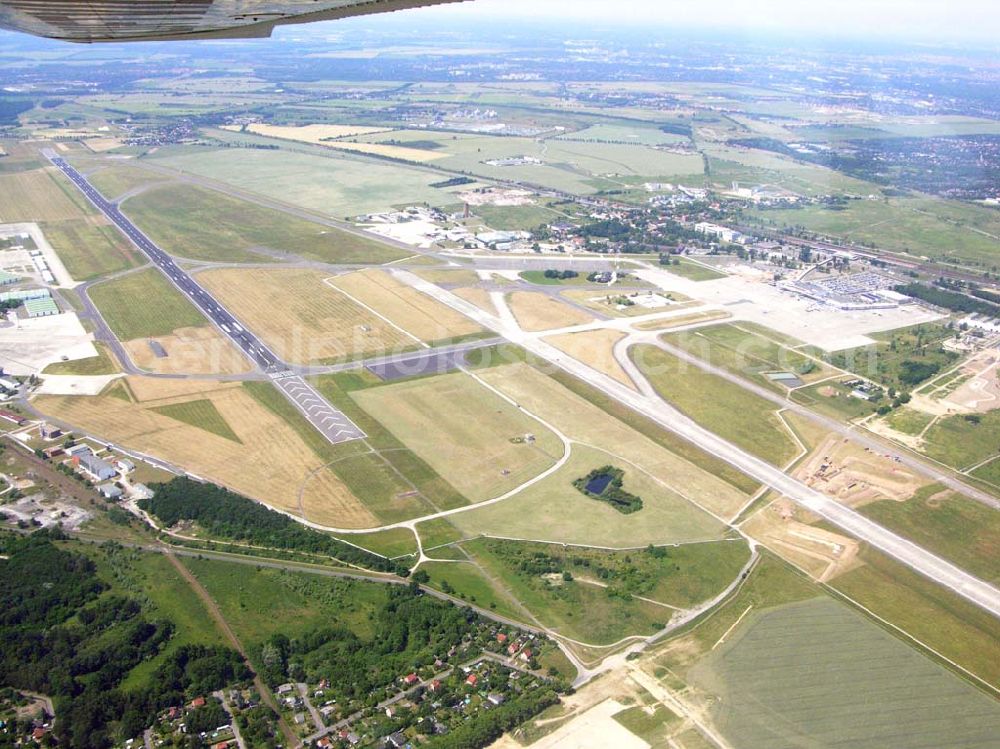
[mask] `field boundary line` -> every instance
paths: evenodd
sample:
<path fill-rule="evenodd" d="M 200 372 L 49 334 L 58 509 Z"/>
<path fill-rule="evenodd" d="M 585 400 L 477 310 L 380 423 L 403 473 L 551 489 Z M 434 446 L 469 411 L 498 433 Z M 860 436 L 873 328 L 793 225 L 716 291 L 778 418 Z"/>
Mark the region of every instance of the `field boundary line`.
<path fill-rule="evenodd" d="M 331 283 L 331 280 L 337 278 L 335 275 L 324 278 L 323 283 L 335 291 L 343 295 L 356 304 L 360 306 L 406 336 L 412 339 L 425 349 L 431 349 L 430 345 L 395 323 L 387 317 L 349 293 Z"/>

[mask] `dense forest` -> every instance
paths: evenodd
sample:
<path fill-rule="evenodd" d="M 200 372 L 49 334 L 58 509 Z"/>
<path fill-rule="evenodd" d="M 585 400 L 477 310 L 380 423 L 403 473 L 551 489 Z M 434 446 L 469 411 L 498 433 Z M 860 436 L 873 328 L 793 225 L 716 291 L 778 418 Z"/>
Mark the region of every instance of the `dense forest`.
<path fill-rule="evenodd" d="M 54 733 L 61 746 L 100 749 L 142 733 L 160 710 L 233 683 L 247 681 L 252 675 L 236 652 L 227 649 L 192 646 L 180 647 L 165 659 L 145 688 L 126 692 L 120 686 L 133 667 L 160 653 L 175 631 L 171 621 L 146 621 L 139 602 L 107 593 L 107 585 L 97 577 L 93 563 L 85 556 L 60 548 L 56 543 L 64 538 L 59 531 L 39 531 L 29 536 L 0 536 L 0 549 L 7 559 L 0 561 L 2 615 L 0 619 L 0 685 L 47 694 L 54 699 L 57 717 Z"/>
<path fill-rule="evenodd" d="M 156 516 L 167 528 L 185 520 L 197 522 L 209 535 L 217 538 L 244 542 L 266 547 L 328 555 L 343 562 L 383 572 L 391 572 L 404 576 L 410 573 L 405 565 L 347 544 L 331 536 L 304 526 L 290 518 L 244 497 L 211 484 L 197 482 L 185 477 L 178 477 L 169 482 L 152 485 L 155 497 L 140 501 L 141 508 Z"/>

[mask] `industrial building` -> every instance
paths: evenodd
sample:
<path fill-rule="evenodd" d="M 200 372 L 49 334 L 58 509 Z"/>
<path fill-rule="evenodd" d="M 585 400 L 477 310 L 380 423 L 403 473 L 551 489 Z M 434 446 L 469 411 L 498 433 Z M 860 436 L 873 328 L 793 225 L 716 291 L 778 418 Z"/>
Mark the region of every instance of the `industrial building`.
<path fill-rule="evenodd" d="M 39 288 L 35 289 L 23 289 L 0 293 L 0 302 L 13 301 L 25 301 L 39 299 L 51 298 L 51 292 L 45 288 Z"/>
<path fill-rule="evenodd" d="M 105 461 L 91 454 L 89 455 L 84 454 L 73 460 L 80 467 L 100 481 L 107 481 L 117 476 L 117 472 L 115 468 Z"/>
<path fill-rule="evenodd" d="M 4 271 L 0 271 L 0 286 L 6 286 L 15 283 L 20 280 L 18 276 L 8 273 Z"/>
<path fill-rule="evenodd" d="M 33 318 L 51 316 L 60 314 L 60 310 L 54 301 L 50 298 L 33 299 L 26 300 L 23 305 L 26 313 L 29 318 Z"/>

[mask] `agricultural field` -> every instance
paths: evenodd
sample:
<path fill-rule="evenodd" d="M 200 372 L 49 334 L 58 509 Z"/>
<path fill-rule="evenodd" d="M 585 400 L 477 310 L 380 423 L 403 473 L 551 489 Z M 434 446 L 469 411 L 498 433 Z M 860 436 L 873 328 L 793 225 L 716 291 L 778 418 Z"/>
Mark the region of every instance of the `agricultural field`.
<path fill-rule="evenodd" d="M 378 263 L 401 259 L 404 253 L 379 242 L 232 197 L 220 192 L 186 184 L 172 184 L 153 188 L 127 200 L 122 208 L 149 236 L 168 252 L 183 257 L 199 260 L 229 262 L 266 262 L 277 259 L 295 260 L 296 256 L 328 263 Z"/>
<path fill-rule="evenodd" d="M 73 396 L 42 396 L 34 402 L 40 411 L 135 450 L 155 455 L 170 463 L 280 510 L 303 516 L 299 490 L 307 482 L 321 486 L 323 519 L 337 518 L 344 527 L 373 527 L 378 525 L 374 516 L 331 471 L 324 470 L 325 463 L 284 420 L 258 402 L 244 387 L 237 383 L 129 377 L 123 381 L 124 392 L 91 397 Z M 211 409 L 213 415 L 204 425 L 198 420 Z"/>
<path fill-rule="evenodd" d="M 139 338 L 171 335 L 176 329 L 206 326 L 207 322 L 200 311 L 172 286 L 158 270 L 150 268 L 91 287 L 87 293 L 115 335 L 123 342 Z"/>
<path fill-rule="evenodd" d="M 351 394 L 363 410 L 379 421 L 397 438 L 472 502 L 478 502 L 499 496 L 533 478 L 549 468 L 564 454 L 563 446 L 552 432 L 466 374 L 458 373 L 359 391 Z"/>
<path fill-rule="evenodd" d="M 546 294 L 519 291 L 510 294 L 507 300 L 511 310 L 519 325 L 525 331 L 536 332 L 585 324 L 593 321 L 593 317 L 581 310 Z"/>
<path fill-rule="evenodd" d="M 630 351 L 639 369 L 647 374 L 651 382 L 663 398 L 699 424 L 747 451 L 776 465 L 783 466 L 796 456 L 798 448 L 777 414 L 773 404 L 718 376 L 707 373 L 654 346 L 637 346 Z"/>
<path fill-rule="evenodd" d="M 397 280 L 387 272 L 376 270 L 368 270 L 337 276 L 330 279 L 329 283 L 355 300 L 368 307 L 411 336 L 430 345 L 440 342 L 450 342 L 463 337 L 485 335 L 486 331 L 472 320 Z"/>
<path fill-rule="evenodd" d="M 686 451 L 687 443 L 660 439 L 666 434 L 662 429 L 646 431 L 639 423 L 620 420 L 570 388 L 572 381 L 565 384 L 525 364 L 511 364 L 482 370 L 477 373 L 491 385 L 532 413 L 552 424 L 574 442 L 574 451 L 581 447 L 589 447 L 606 455 L 624 459 L 655 478 L 656 482 L 715 516 L 727 517 L 735 514 L 748 498 L 736 483 L 730 483 L 730 476 L 706 456 Z M 615 512 L 616 522 L 605 527 L 602 538 L 615 540 L 606 545 L 622 546 L 637 529 L 624 529 L 619 524 L 625 516 Z M 585 517 L 571 517 L 563 522 L 583 522 L 586 529 L 595 530 Z"/>
<path fill-rule="evenodd" d="M 262 338 L 283 360 L 299 364 L 344 362 L 357 358 L 416 347 L 417 342 L 352 300 L 324 281 L 330 276 L 320 271 L 293 269 L 219 269 L 199 273 L 197 279 L 239 319 Z"/>
<path fill-rule="evenodd" d="M 817 599 L 751 614 L 751 619 L 690 673 L 694 683 L 714 696 L 713 717 L 720 731 L 743 749 L 777 749 L 803 746 L 803 742 L 820 747 L 843 745 L 877 748 L 927 742 L 932 746 L 990 747 L 1000 728 L 1000 704 L 846 607 L 829 599 Z M 822 678 L 836 672 L 837 678 Z"/>
<path fill-rule="evenodd" d="M 408 166 L 339 155 L 331 149 L 328 156 L 286 151 L 231 149 L 189 151 L 171 148 L 160 150 L 152 159 L 166 166 L 213 179 L 275 200 L 289 203 L 323 215 L 345 218 L 426 202 L 436 206 L 453 205 L 456 201 L 455 194 L 462 188 L 438 189 L 429 186 L 442 180 L 441 175 Z"/>
<path fill-rule="evenodd" d="M 766 377 L 765 373 L 785 372 L 794 374 L 806 384 L 830 376 L 835 372 L 822 362 L 804 355 L 782 344 L 778 336 L 765 329 L 757 330 L 745 324 L 733 323 L 706 327 L 695 330 L 664 335 L 663 340 L 688 352 L 709 363 L 781 392 L 786 392 L 784 388 Z"/>

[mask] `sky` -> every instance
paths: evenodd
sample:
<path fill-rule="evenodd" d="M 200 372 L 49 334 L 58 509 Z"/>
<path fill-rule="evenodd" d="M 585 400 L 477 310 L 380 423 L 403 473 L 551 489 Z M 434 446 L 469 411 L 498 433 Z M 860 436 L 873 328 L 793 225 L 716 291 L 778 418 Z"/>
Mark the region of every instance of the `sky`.
<path fill-rule="evenodd" d="M 896 39 L 955 41 L 963 39 L 996 40 L 1000 35 L 1000 0 L 474 0 L 416 12 L 471 20 L 478 18 L 535 19 L 562 19 L 607 24 L 719 29 L 753 32 L 800 32 L 850 38 L 887 36 Z"/>

